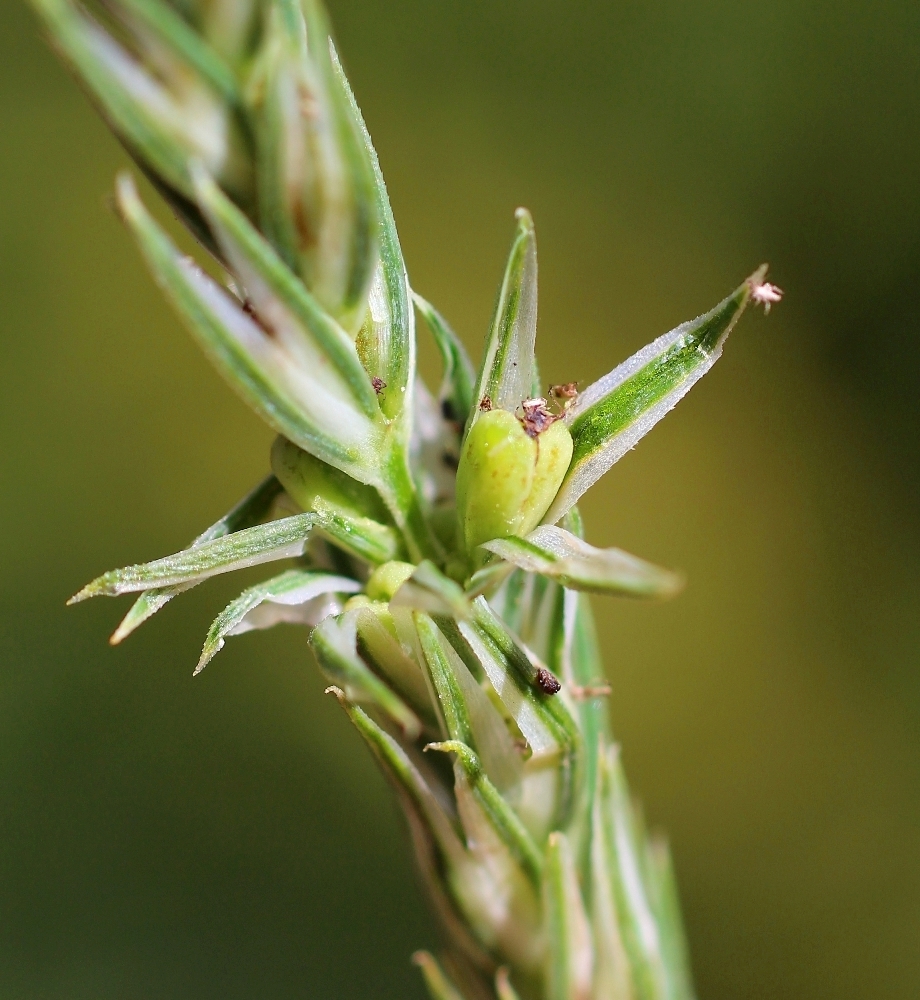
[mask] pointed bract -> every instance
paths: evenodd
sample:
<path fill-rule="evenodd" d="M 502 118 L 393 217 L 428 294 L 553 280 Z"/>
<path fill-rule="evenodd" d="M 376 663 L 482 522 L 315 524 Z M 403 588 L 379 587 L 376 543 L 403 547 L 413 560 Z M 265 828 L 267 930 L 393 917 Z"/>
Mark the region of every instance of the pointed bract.
<path fill-rule="evenodd" d="M 539 885 L 543 867 L 543 860 L 539 850 L 526 828 L 489 779 L 477 755 L 467 746 L 460 741 L 452 740 L 427 745 L 426 749 L 454 754 L 479 804 L 488 817 L 496 834 L 512 854 L 523 870 L 535 885 Z"/>
<path fill-rule="evenodd" d="M 762 281 L 767 269 L 764 265 L 710 312 L 660 337 L 585 390 L 565 415 L 573 436 L 574 452 L 570 468 L 556 498 L 545 519 L 547 523 L 556 523 L 586 491 L 667 414 L 720 357 L 725 340 L 750 300 L 752 288 Z"/>
<path fill-rule="evenodd" d="M 369 308 L 364 327 L 359 335 L 359 344 L 366 369 L 385 384 L 385 390 L 381 388 L 381 405 L 387 417 L 394 418 L 402 412 L 410 412 L 415 370 L 415 326 L 407 274 L 382 171 L 368 131 L 336 52 L 332 48 L 331 53 L 333 68 L 343 96 L 360 133 L 372 171 L 376 209 L 380 224 L 380 259 L 371 283 Z"/>
<path fill-rule="evenodd" d="M 229 512 L 194 539 L 189 547 L 193 548 L 201 544 L 257 524 L 265 519 L 273 503 L 282 491 L 281 483 L 271 474 Z M 115 646 L 162 608 L 174 597 L 197 585 L 195 581 L 170 587 L 146 591 L 142 593 L 111 637 L 109 642 Z"/>
<path fill-rule="evenodd" d="M 148 67 L 69 0 L 32 0 L 53 40 L 125 146 L 144 169 L 149 171 L 165 189 L 185 198 L 193 197 L 188 167 L 190 161 L 198 157 L 242 205 L 251 203 L 253 196 L 252 165 L 246 139 L 232 104 L 227 105 L 225 89 L 228 82 L 216 55 L 211 59 L 204 46 L 189 45 L 186 35 L 183 55 L 188 62 L 195 48 L 198 63 L 210 61 L 210 71 L 203 73 L 198 65 L 190 78 L 187 71 L 170 74 L 167 66 Z M 175 19 L 161 14 L 159 38 L 172 34 L 174 48 L 184 46 L 177 36 Z M 215 77 L 221 77 L 221 85 L 215 86 Z"/>
<path fill-rule="evenodd" d="M 438 397 L 444 417 L 461 428 L 466 424 L 475 402 L 475 371 L 463 344 L 440 313 L 425 299 L 413 292 L 413 300 L 435 340 L 442 361 L 443 375 Z"/>
<path fill-rule="evenodd" d="M 219 537 L 155 561 L 111 571 L 90 582 L 69 601 L 75 603 L 96 596 L 110 596 L 201 581 L 213 576 L 264 563 L 301 556 L 307 541 L 316 524 L 316 515 L 304 514 L 282 519 Z"/>
<path fill-rule="evenodd" d="M 372 419 L 378 415 L 377 400 L 369 377 L 362 367 L 352 340 L 289 268 L 241 211 L 228 199 L 201 167 L 192 170 L 197 199 L 225 256 L 245 291 L 245 306 L 273 338 L 280 342 L 291 357 L 291 363 L 297 366 Z"/>
<path fill-rule="evenodd" d="M 421 969 L 431 1000 L 464 1000 L 464 998 L 451 981 L 435 957 L 426 951 L 418 951 L 413 956 L 413 962 Z"/>
<path fill-rule="evenodd" d="M 678 575 L 655 566 L 618 549 L 597 549 L 561 528 L 543 525 L 524 538 L 510 537 L 486 542 L 482 547 L 523 570 L 549 577 L 571 589 L 636 597 L 670 597 L 680 589 L 682 581 Z"/>
<path fill-rule="evenodd" d="M 547 939 L 553 944 L 547 951 L 546 1000 L 591 1000 L 593 953 L 589 924 L 585 910 L 571 847 L 565 833 L 555 832 L 548 837 L 543 887 Z"/>
<path fill-rule="evenodd" d="M 274 429 L 318 457 L 365 483 L 379 480 L 380 433 L 373 420 L 325 384 L 319 372 L 310 372 L 297 363 L 289 351 L 245 311 L 244 304 L 235 300 L 178 250 L 143 206 L 129 177 L 121 176 L 118 187 L 118 205 L 137 240 L 157 280 L 210 359 L 230 384 Z"/>
<path fill-rule="evenodd" d="M 298 4 L 267 4 L 263 46 L 250 87 L 253 96 L 260 160 L 259 185 L 261 223 L 268 237 L 319 303 L 354 335 L 364 321 L 368 292 L 379 254 L 379 231 L 372 165 L 350 105 L 342 93 L 330 55 L 329 29 L 324 13 L 316 0 L 303 0 Z"/>
<path fill-rule="evenodd" d="M 517 211 L 517 230 L 508 259 L 481 365 L 476 389 L 475 402 L 469 426 L 475 423 L 479 413 L 498 408 L 514 412 L 533 392 L 535 360 L 534 356 L 537 319 L 537 260 L 535 232 L 531 216 L 524 208 Z"/>
<path fill-rule="evenodd" d="M 355 580 L 322 572 L 294 569 L 249 588 L 226 607 L 211 625 L 195 673 L 199 673 L 222 648 L 227 637 L 255 629 L 264 629 L 283 621 L 315 626 L 327 615 L 341 610 L 334 601 L 329 601 L 329 595 L 356 593 L 362 586 Z M 322 596 L 328 599 L 318 601 Z"/>
<path fill-rule="evenodd" d="M 339 616 L 326 618 L 313 631 L 310 641 L 319 663 L 331 682 L 343 689 L 349 701 L 364 703 L 378 708 L 399 725 L 411 740 L 421 732 L 421 724 L 410 708 L 371 670 L 358 653 L 356 612 L 352 611 Z"/>

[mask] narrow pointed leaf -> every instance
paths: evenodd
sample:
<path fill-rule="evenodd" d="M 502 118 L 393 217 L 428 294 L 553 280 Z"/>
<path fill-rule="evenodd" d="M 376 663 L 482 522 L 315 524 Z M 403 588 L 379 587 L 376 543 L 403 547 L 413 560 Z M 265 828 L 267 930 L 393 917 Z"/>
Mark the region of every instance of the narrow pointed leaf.
<path fill-rule="evenodd" d="M 446 927 L 452 944 L 480 968 L 489 963 L 490 958 L 470 927 L 470 908 L 485 907 L 494 902 L 494 887 L 478 867 L 461 840 L 453 819 L 446 814 L 440 797 L 435 794 L 427 779 L 395 739 L 383 730 L 360 708 L 350 703 L 343 691 L 334 687 L 328 690 L 335 695 L 398 793 L 409 819 L 417 856 L 437 910 Z"/>
<path fill-rule="evenodd" d="M 658 890 L 654 904 L 661 931 L 662 943 L 666 973 L 669 985 L 669 1000 L 694 1000 L 694 995 L 688 949 L 671 855 L 667 842 L 662 838 L 653 838 L 648 846 L 650 861 L 655 869 Z"/>
<path fill-rule="evenodd" d="M 487 396 L 491 406 L 514 412 L 525 399 L 530 398 L 533 389 L 534 353 L 537 318 L 537 263 L 535 234 L 532 220 L 527 210 L 519 209 L 517 213 L 517 232 L 512 245 L 489 334 L 478 379 L 470 425 L 475 421 Z"/>
<path fill-rule="evenodd" d="M 679 590 L 682 582 L 679 576 L 615 548 L 601 549 L 593 547 L 562 528 L 543 525 L 524 538 L 511 537 L 488 542 L 481 546 L 525 571 L 549 577 L 570 589 L 635 597 L 667 597 Z"/>
<path fill-rule="evenodd" d="M 446 642 L 434 623 L 428 615 L 416 611 L 414 618 L 419 639 L 447 732 L 450 739 L 474 746 L 471 722 L 464 697 L 457 678 L 444 648 Z"/>
<path fill-rule="evenodd" d="M 575 863 L 567 835 L 561 832 L 553 832 L 548 839 L 544 887 L 544 900 L 547 940 L 552 943 L 547 950 L 546 993 L 547 1000 L 591 1000 L 593 956 L 590 929 L 579 885 Z"/>
<path fill-rule="evenodd" d="M 501 956 L 532 983 L 540 975 L 545 944 L 542 932 L 539 886 L 521 864 L 505 834 L 499 829 L 460 762 L 455 761 L 453 795 L 464 834 L 468 857 L 455 888 L 463 910 L 478 937 L 494 956 Z"/>
<path fill-rule="evenodd" d="M 166 88 L 93 20 L 82 13 L 68 0 L 32 0 L 54 40 L 115 131 L 141 165 L 169 187 L 191 197 L 188 160 L 200 158 L 242 204 L 250 200 L 251 166 L 244 141 L 223 98 L 206 83 L 196 89 L 193 100 L 185 102 Z"/>
<path fill-rule="evenodd" d="M 365 123 L 335 50 L 331 48 L 332 63 L 340 88 L 363 140 L 374 178 L 376 209 L 380 225 L 380 260 L 370 287 L 369 317 L 359 336 L 362 358 L 369 373 L 386 383 L 380 394 L 381 409 L 391 419 L 404 412 L 411 413 L 411 399 L 415 374 L 415 325 L 406 270 L 386 187 L 378 158 Z"/>
<path fill-rule="evenodd" d="M 224 194 L 206 173 L 200 169 L 194 172 L 198 203 L 214 231 L 223 252 L 246 290 L 252 308 L 275 338 L 282 339 L 292 361 L 372 419 L 379 413 L 376 396 L 367 373 L 363 369 L 353 342 L 336 321 L 330 316 L 249 220 Z"/>
<path fill-rule="evenodd" d="M 480 662 L 498 696 L 534 754 L 525 766 L 525 783 L 519 810 L 531 829 L 545 835 L 551 825 L 563 826 L 571 820 L 583 781 L 584 758 L 581 733 L 563 693 L 552 694 L 546 682 L 552 679 L 498 619 L 481 597 L 473 603 L 474 617 L 470 623 L 459 623 L 459 631 Z M 540 778 L 536 783 L 529 778 L 538 773 Z"/>
<path fill-rule="evenodd" d="M 390 420 L 398 417 L 410 402 L 413 389 L 410 371 L 414 369 L 414 350 L 398 329 L 396 319 L 398 312 L 390 298 L 393 291 L 382 261 L 376 269 L 369 291 L 368 313 L 357 338 L 357 347 L 364 367 L 375 381 L 381 410 Z M 414 315 L 410 313 L 413 330 L 411 335 L 414 341 Z"/>
<path fill-rule="evenodd" d="M 413 300 L 435 340 L 443 364 L 443 376 L 438 398 L 445 418 L 461 428 L 466 424 L 475 399 L 475 371 L 464 346 L 441 314 L 425 299 L 413 292 Z"/>
<path fill-rule="evenodd" d="M 424 825 L 434 844 L 443 854 L 445 861 L 457 863 L 462 857 L 464 849 L 453 824 L 420 771 L 395 739 L 383 730 L 358 706 L 352 703 L 345 692 L 331 687 L 330 692 L 334 694 L 356 728 L 375 755 L 385 772 L 408 801 L 417 817 Z"/>
<path fill-rule="evenodd" d="M 661 934 L 643 878 L 640 848 L 636 843 L 632 807 L 615 747 L 610 747 L 600 761 L 600 789 L 598 795 L 594 836 L 601 838 L 596 850 L 603 852 L 604 878 L 611 884 L 617 922 L 628 961 L 634 995 L 641 1000 L 658 1000 L 662 997 L 668 997 L 666 972 L 661 947 Z"/>
<path fill-rule="evenodd" d="M 555 646 L 558 639 L 556 632 L 563 595 L 563 588 L 547 577 L 527 572 L 523 577 L 523 585 L 520 590 L 518 601 L 518 614 L 514 615 L 513 633 L 521 643 L 539 662 L 552 670 L 560 679 L 564 679 L 560 673 L 561 659 Z"/>
<path fill-rule="evenodd" d="M 615 838 L 608 806 L 606 766 L 606 759 L 600 768 L 595 768 L 592 806 L 589 882 L 591 889 L 591 912 L 596 960 L 595 973 L 595 984 L 597 995 L 615 1000 L 655 1000 L 657 994 L 647 992 L 644 987 L 647 978 L 639 972 L 640 988 L 636 993 L 633 985 L 634 973 L 629 952 L 635 949 L 635 932 L 620 915 L 623 910 L 623 895 L 616 860 Z M 627 935 L 630 939 L 631 948 L 627 947 Z M 641 968 L 644 968 L 644 959 L 640 957 Z"/>
<path fill-rule="evenodd" d="M 576 710 L 582 736 L 584 777 L 581 809 L 584 817 L 591 817 L 597 790 L 597 776 L 600 757 L 610 738 L 609 702 L 606 695 L 609 691 L 598 649 L 596 632 L 589 598 L 584 594 L 565 589 L 561 616 L 562 642 L 560 671 L 572 690 L 580 692 Z M 582 841 L 578 862 L 585 884 L 591 884 L 591 861 L 590 844 Z"/>
<path fill-rule="evenodd" d="M 355 612 L 349 611 L 342 615 L 325 618 L 314 630 L 310 639 L 311 645 L 324 672 L 332 683 L 342 688 L 350 702 L 362 702 L 376 706 L 398 724 L 410 739 L 415 739 L 421 731 L 421 725 L 416 715 L 394 691 L 371 670 L 358 653 L 356 616 Z"/>
<path fill-rule="evenodd" d="M 420 644 L 449 738 L 466 744 L 478 754 L 490 779 L 501 792 L 515 788 L 522 776 L 522 757 L 514 744 L 503 718 L 433 620 L 425 614 L 415 613 L 414 618 Z"/>
<path fill-rule="evenodd" d="M 361 589 L 361 584 L 352 579 L 323 572 L 293 569 L 247 589 L 221 612 L 210 627 L 195 673 L 199 673 L 224 645 L 226 637 L 243 633 L 256 628 L 265 628 L 281 621 L 294 621 L 315 626 L 321 620 L 315 616 L 321 610 L 316 605 L 316 598 L 333 594 L 355 593 Z M 273 607 L 274 614 L 260 614 L 266 604 Z"/>
<path fill-rule="evenodd" d="M 480 634 L 500 655 L 506 664 L 508 675 L 522 693 L 526 693 L 538 710 L 538 714 L 557 732 L 561 745 L 575 746 L 579 739 L 578 728 L 563 699 L 555 694 L 549 694 L 541 681 L 541 667 L 533 661 L 526 651 L 493 613 L 483 598 L 478 598 L 473 604 L 473 623 Z"/>
<path fill-rule="evenodd" d="M 530 684 L 521 682 L 517 672 L 509 667 L 508 661 L 496 644 L 480 629 L 471 623 L 461 622 L 458 626 L 458 634 L 468 646 L 491 683 L 503 705 L 517 726 L 533 755 L 541 757 L 551 757 L 559 753 L 561 747 L 569 748 L 565 733 L 560 731 L 554 720 L 548 717 L 544 706 Z"/>
<path fill-rule="evenodd" d="M 365 143 L 361 122 L 354 116 L 351 103 L 341 91 L 339 84 L 339 66 L 334 62 L 331 32 L 321 0 L 300 0 L 307 31 L 307 42 L 311 57 L 318 69 L 317 77 L 328 100 L 330 123 L 343 177 L 339 191 L 334 189 L 324 194 L 330 208 L 326 211 L 331 220 L 328 235 L 321 229 L 314 252 L 319 279 L 316 284 L 317 297 L 324 302 L 335 303 L 333 311 L 347 329 L 354 333 L 359 329 L 367 310 L 369 290 L 380 254 L 380 212 L 377 200 L 375 162 Z"/>
<path fill-rule="evenodd" d="M 379 604 L 356 609 L 358 649 L 361 656 L 408 704 L 425 725 L 427 732 L 438 733 L 440 722 L 433 705 L 429 686 L 422 667 L 402 642 L 392 613 Z"/>
<path fill-rule="evenodd" d="M 416 375 L 415 315 L 410 302 L 410 289 L 393 215 L 378 158 L 362 116 L 334 48 L 330 42 L 331 58 L 339 85 L 362 137 L 373 169 L 380 234 L 380 259 L 370 288 L 367 318 L 356 343 L 365 369 L 377 382 L 381 410 L 393 423 L 390 428 L 391 441 L 382 475 L 385 481 L 381 491 L 397 522 L 403 530 L 412 560 L 433 559 L 438 561 L 443 554 L 423 510 L 410 469 L 409 455 Z"/>
<path fill-rule="evenodd" d="M 421 970 L 427 988 L 432 1000 L 464 1000 L 462 995 L 453 984 L 435 957 L 426 951 L 418 951 L 413 956 L 413 961 Z"/>
<path fill-rule="evenodd" d="M 473 750 L 460 741 L 452 740 L 429 744 L 425 749 L 454 754 L 459 765 L 470 784 L 474 797 L 487 816 L 496 834 L 509 850 L 530 880 L 535 886 L 540 884 L 543 868 L 543 858 L 536 844 L 519 818 L 487 776 L 480 760 Z"/>
<path fill-rule="evenodd" d="M 598 479 L 664 417 L 721 356 L 724 341 L 748 303 L 753 287 L 761 283 L 766 270 L 764 265 L 714 309 L 660 337 L 584 391 L 566 414 L 574 443 L 574 453 L 567 475 L 552 506 L 544 519 L 547 524 L 557 522 Z"/>
<path fill-rule="evenodd" d="M 255 525 L 265 519 L 273 503 L 282 491 L 281 483 L 271 474 L 223 517 L 194 539 L 189 548 Z M 114 645 L 119 643 L 164 606 L 175 596 L 195 586 L 195 582 L 170 587 L 150 590 L 141 594 L 111 637 L 109 642 Z"/>
<path fill-rule="evenodd" d="M 173 598 L 197 585 L 197 581 L 190 583 L 144 591 L 137 599 L 111 636 L 109 640 L 111 645 L 117 645 L 159 611 Z"/>
<path fill-rule="evenodd" d="M 302 82 L 305 93 L 310 94 L 309 81 L 303 80 L 308 64 L 306 56 L 306 30 L 296 5 L 288 3 L 268 6 L 263 15 L 263 35 L 261 58 L 256 61 L 248 90 L 255 117 L 259 160 L 258 185 L 259 227 L 292 269 L 300 273 L 298 246 L 298 208 L 302 230 L 307 228 L 308 191 L 300 190 L 307 149 L 305 132 L 310 126 L 303 118 L 298 84 Z"/>
<path fill-rule="evenodd" d="M 143 206 L 129 177 L 121 176 L 118 187 L 119 205 L 155 276 L 196 339 L 223 376 L 270 426 L 309 452 L 363 482 L 374 482 L 377 472 L 378 433 L 372 421 L 325 387 L 322 380 L 292 366 L 290 356 L 229 296 L 187 258 L 181 255 Z"/>
<path fill-rule="evenodd" d="M 300 275 L 315 298 L 354 336 L 364 319 L 369 284 L 374 272 L 378 250 L 378 226 L 372 168 L 358 128 L 340 88 L 330 57 L 328 23 L 319 3 L 311 0 L 273 5 L 266 10 L 262 57 L 256 67 L 255 112 L 260 154 L 260 208 L 262 228 L 291 268 Z"/>
<path fill-rule="evenodd" d="M 203 580 L 212 576 L 272 561 L 300 556 L 317 519 L 316 514 L 302 514 L 277 520 L 220 537 L 158 560 L 111 571 L 95 579 L 74 596 L 69 603 L 76 603 L 94 596 L 111 596 Z"/>

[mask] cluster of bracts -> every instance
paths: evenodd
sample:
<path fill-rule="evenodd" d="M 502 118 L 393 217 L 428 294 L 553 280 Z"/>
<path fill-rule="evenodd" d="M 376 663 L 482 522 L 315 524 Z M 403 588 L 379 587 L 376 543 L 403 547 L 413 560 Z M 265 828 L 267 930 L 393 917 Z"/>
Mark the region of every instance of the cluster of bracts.
<path fill-rule="evenodd" d="M 759 270 L 710 312 L 666 334 L 581 392 L 575 382 L 551 386 L 543 398 L 534 353 L 537 319 L 537 257 L 533 222 L 522 209 L 478 370 L 442 316 L 410 286 L 379 164 L 317 0 L 102 0 L 90 11 L 71 0 L 33 0 L 55 43 L 134 160 L 216 265 L 217 279 L 179 251 L 126 175 L 118 179 L 117 205 L 158 283 L 222 375 L 278 434 L 267 479 L 183 550 L 160 560 L 105 573 L 73 598 L 136 593 L 136 601 L 112 638 L 120 641 L 177 595 L 215 575 L 283 561 L 283 569 L 244 591 L 211 625 L 197 669 L 202 669 L 230 636 L 287 621 L 311 627 L 310 643 L 335 695 L 397 789 L 445 934 L 443 956 L 417 955 L 433 997 L 550 1000 L 688 1000 L 692 993 L 668 851 L 647 836 L 629 796 L 608 727 L 604 680 L 585 592 L 641 597 L 671 594 L 679 578 L 617 549 L 598 549 L 584 542 L 576 503 L 713 365 L 732 326 L 751 299 L 768 307 L 782 295 Z M 415 341 L 419 317 L 434 339 L 445 368 L 440 390 L 430 394 L 415 372 Z"/>

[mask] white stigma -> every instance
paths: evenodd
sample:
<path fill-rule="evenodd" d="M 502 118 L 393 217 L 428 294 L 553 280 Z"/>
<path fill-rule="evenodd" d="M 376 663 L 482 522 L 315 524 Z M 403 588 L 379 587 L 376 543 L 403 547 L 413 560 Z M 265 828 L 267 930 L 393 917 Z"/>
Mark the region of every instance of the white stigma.
<path fill-rule="evenodd" d="M 769 313 L 772 304 L 780 302 L 784 294 L 781 288 L 766 282 L 752 286 L 751 297 L 755 303 L 763 305 L 765 314 Z"/>

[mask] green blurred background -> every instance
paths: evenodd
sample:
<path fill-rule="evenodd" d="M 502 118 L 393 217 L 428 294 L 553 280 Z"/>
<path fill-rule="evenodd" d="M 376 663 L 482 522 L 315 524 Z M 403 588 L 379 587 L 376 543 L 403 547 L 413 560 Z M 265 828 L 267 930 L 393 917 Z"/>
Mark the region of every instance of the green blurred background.
<path fill-rule="evenodd" d="M 598 604 L 616 727 L 632 782 L 653 824 L 668 828 L 675 852 L 701 998 L 901 998 L 920 994 L 920 689 L 918 589 L 920 513 L 920 6 L 910 0 L 687 2 L 335 0 L 331 5 L 342 51 L 383 160 L 413 282 L 479 348 L 519 203 L 534 211 L 541 247 L 541 359 L 548 380 L 592 380 L 656 335 L 710 307 L 764 259 L 788 297 L 770 317 L 746 316 L 716 370 L 583 504 L 592 538 L 685 570 L 689 589 L 670 605 Z M 0 295 L 3 323 L 0 741 L 0 998 L 421 998 L 410 950 L 435 943 L 390 795 L 308 660 L 303 632 L 286 629 L 235 639 L 198 680 L 190 676 L 207 623 L 241 584 L 224 580 L 184 596 L 116 651 L 105 640 L 128 605 L 98 601 L 65 611 L 64 599 L 98 571 L 175 551 L 264 474 L 270 436 L 211 372 L 155 290 L 104 200 L 124 156 L 43 44 L 18 0 L 3 0 L 0 12 Z"/>

